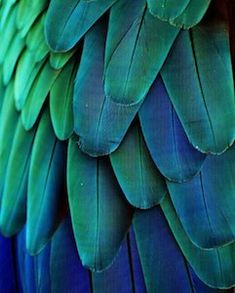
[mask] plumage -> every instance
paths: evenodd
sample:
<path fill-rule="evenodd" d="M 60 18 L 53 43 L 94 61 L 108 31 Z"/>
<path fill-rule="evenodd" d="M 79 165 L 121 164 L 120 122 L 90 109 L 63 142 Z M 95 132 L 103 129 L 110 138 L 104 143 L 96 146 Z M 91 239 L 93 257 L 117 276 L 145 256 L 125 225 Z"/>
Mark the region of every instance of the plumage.
<path fill-rule="evenodd" d="M 27 248 L 30 254 L 34 255 L 41 251 L 57 228 L 61 220 L 65 215 L 67 209 L 65 185 L 65 175 L 66 169 L 65 167 L 67 147 L 65 143 L 58 141 L 54 134 L 48 111 L 45 111 L 40 121 L 34 141 L 30 163 L 27 202 L 27 215 L 28 223 L 26 229 L 26 242 Z"/>
<path fill-rule="evenodd" d="M 232 292 L 235 285 L 234 190 L 234 145 L 235 131 L 234 74 L 235 55 L 234 20 L 235 6 L 232 1 L 206 0 L 67 0 L 0 0 L 0 260 L 0 291 L 9 293 L 64 292 L 93 293 L 128 292 L 147 293 L 164 292 L 207 293 Z"/>
<path fill-rule="evenodd" d="M 92 156 L 106 155 L 112 152 L 118 147 L 138 109 L 138 105 L 131 107 L 117 103 L 115 103 L 106 97 L 103 87 L 104 61 L 106 30 L 104 26 L 104 22 L 100 21 L 88 32 L 85 38 L 82 56 L 75 81 L 73 102 L 74 122 L 74 130 L 79 136 L 79 146 L 82 151 Z"/>
<path fill-rule="evenodd" d="M 24 50 L 24 51 L 20 57 L 18 63 L 16 70 L 14 84 L 14 95 L 16 107 L 17 110 L 22 110 L 24 106 L 33 83 L 37 76 L 39 74 L 42 67 L 45 62 L 45 58 L 39 62 L 35 61 L 33 52 L 31 52 L 28 50 Z"/>
<path fill-rule="evenodd" d="M 225 151 L 234 141 L 235 122 L 234 115 L 235 111 L 234 98 L 234 88 L 230 54 L 224 53 L 229 51 L 229 42 L 226 22 L 216 17 L 215 20 L 210 19 L 189 31 L 182 31 L 178 37 L 164 66 L 161 72 L 162 77 L 170 98 L 182 123 L 189 140 L 195 148 L 205 153 L 219 154 Z M 226 80 L 222 83 L 220 82 L 221 76 L 226 76 Z"/>
<path fill-rule="evenodd" d="M 31 27 L 36 19 L 43 11 L 46 7 L 48 5 L 48 1 L 46 0 L 36 0 L 32 1 L 28 0 L 20 0 L 19 5 L 16 22 L 17 29 L 19 30 L 22 37 L 26 35 L 29 31 Z"/>
<path fill-rule="evenodd" d="M 16 64 L 21 53 L 22 52 L 25 45 L 25 40 L 18 35 L 11 43 L 6 57 L 3 62 L 3 81 L 6 86 L 10 81 L 14 71 Z"/>
<path fill-rule="evenodd" d="M 32 52 L 34 60 L 37 62 L 39 62 L 44 59 L 49 52 L 49 49 L 45 41 L 44 32 L 45 13 L 44 15 L 43 13 L 33 26 L 28 34 L 26 39 L 27 49 L 31 52 Z"/>
<path fill-rule="evenodd" d="M 123 141 L 117 151 L 110 155 L 112 166 L 118 181 L 128 201 L 134 206 L 141 209 L 147 209 L 156 205 L 157 205 L 167 192 L 166 186 L 163 178 L 156 168 L 148 152 L 139 124 L 136 122 L 129 130 Z"/>
<path fill-rule="evenodd" d="M 107 99 L 115 103 L 119 103 L 127 108 L 140 104 L 143 100 L 156 76 L 162 66 L 171 47 L 177 35 L 179 30 L 153 17 L 148 11 L 144 0 L 139 0 L 135 3 L 130 0 L 129 1 L 119 0 L 112 8 L 110 12 L 110 16 L 107 39 L 107 43 L 105 55 L 105 82 L 104 86 Z M 117 20 L 122 14 L 122 19 Z M 146 58 L 140 58 L 144 54 Z M 122 28 L 115 27 L 118 25 Z"/>
<path fill-rule="evenodd" d="M 47 16 L 45 29 L 47 42 L 50 47 L 52 51 L 61 52 L 65 52 L 73 48 L 76 44 L 84 35 L 99 18 L 103 15 L 110 6 L 114 4 L 118 0 L 103 0 L 95 1 L 73 0 L 68 1 L 63 3 L 59 0 L 51 0 Z"/>
<path fill-rule="evenodd" d="M 28 181 L 28 177 L 31 154 L 32 147 L 34 139 L 35 132 L 35 128 L 28 132 L 26 132 L 22 124 L 21 119 L 19 119 L 17 125 L 13 140 L 12 139 L 13 145 L 9 157 L 9 159 L 6 170 L 6 182 L 2 194 L 2 198 L 0 218 L 0 224 L 1 232 L 6 236 L 11 236 L 18 232 L 22 228 L 25 223 L 26 219 L 26 198 Z"/>
<path fill-rule="evenodd" d="M 30 130 L 32 128 L 36 121 L 40 113 L 40 111 L 46 98 L 49 93 L 49 91 L 55 80 L 58 76 L 60 72 L 59 70 L 54 70 L 50 65 L 48 61 L 46 61 L 33 83 L 28 95 L 22 110 L 22 121 L 24 126 L 26 130 Z"/>
<path fill-rule="evenodd" d="M 12 90 L 13 88 L 13 83 L 11 82 L 8 86 L 5 93 L 2 107 L 1 111 L 0 128 L 0 142 L 1 140 L 0 148 L 0 162 L 1 160 L 0 169 L 0 205 L 1 207 L 1 202 L 3 190 L 5 183 L 6 170 L 11 149 L 13 137 L 14 137 L 15 130 L 19 117 L 18 113 L 14 107 L 14 99 Z"/>
<path fill-rule="evenodd" d="M 178 182 L 186 181 L 193 177 L 200 169 L 206 157 L 206 156 L 198 151 L 190 144 L 172 104 L 163 82 L 160 76 L 158 76 L 151 88 L 139 112 L 141 126 L 145 140 L 151 155 L 156 165 L 160 171 L 168 180 Z"/>
<path fill-rule="evenodd" d="M 73 106 L 72 104 L 74 80 L 77 69 L 77 61 L 74 57 L 69 63 L 65 65 L 58 77 L 54 83 L 50 90 L 50 109 L 52 124 L 56 135 L 59 139 L 64 140 L 68 139 L 72 135 L 73 131 L 74 124 L 73 115 Z"/>
<path fill-rule="evenodd" d="M 121 190 L 112 171 L 110 163 L 108 158 L 92 158 L 87 155 L 82 153 L 74 139 L 70 139 L 68 153 L 68 163 L 67 168 L 68 176 L 68 193 L 72 222 L 77 246 L 83 265 L 95 271 L 100 271 L 110 266 L 124 238 L 131 223 L 132 213 L 132 209 L 125 200 Z"/>
<path fill-rule="evenodd" d="M 186 258 L 191 265 L 194 270 L 201 280 L 206 284 L 211 287 L 224 289 L 233 287 L 235 282 L 234 277 L 234 252 L 235 246 L 234 242 L 230 244 L 216 248 L 208 250 L 202 249 L 197 246 L 191 242 L 184 230 L 179 220 L 169 197 L 165 197 L 161 204 L 164 213 L 171 229 L 177 241 L 179 246 L 184 254 Z"/>
<path fill-rule="evenodd" d="M 235 189 L 233 177 L 233 172 L 235 156 L 235 146 L 233 146 L 220 156 L 208 156 L 200 172 L 191 180 L 183 184 L 168 183 L 169 191 L 175 208 L 185 230 L 188 234 L 190 239 L 197 245 L 204 248 L 210 248 L 227 244 L 234 241 L 235 237 L 235 233 L 234 229 L 235 225 L 234 220 L 233 198 Z"/>
<path fill-rule="evenodd" d="M 174 1 L 169 0 L 167 1 L 162 0 L 162 1 L 147 0 L 150 12 L 155 16 L 159 17 L 162 21 L 167 21 L 174 26 L 183 28 L 188 29 L 198 24 L 206 12 L 212 0 L 189 0 Z"/>

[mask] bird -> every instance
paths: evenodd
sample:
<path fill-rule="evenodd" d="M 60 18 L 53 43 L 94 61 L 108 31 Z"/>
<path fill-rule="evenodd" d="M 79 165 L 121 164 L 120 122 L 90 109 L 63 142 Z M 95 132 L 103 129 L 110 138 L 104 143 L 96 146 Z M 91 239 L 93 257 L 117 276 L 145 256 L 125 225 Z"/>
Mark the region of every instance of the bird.
<path fill-rule="evenodd" d="M 234 91 L 235 41 L 235 5 L 233 1 L 202 0 L 0 0 L 0 245 L 0 292 L 96 293 L 145 293 L 161 293 L 178 292 L 187 293 L 232 292 L 235 285 L 235 106 Z"/>

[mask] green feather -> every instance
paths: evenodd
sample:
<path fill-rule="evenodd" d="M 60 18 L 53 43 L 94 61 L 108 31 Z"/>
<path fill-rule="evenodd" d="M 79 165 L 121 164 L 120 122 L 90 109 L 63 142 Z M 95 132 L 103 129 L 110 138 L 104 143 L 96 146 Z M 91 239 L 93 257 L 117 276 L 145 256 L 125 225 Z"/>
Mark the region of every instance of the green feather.
<path fill-rule="evenodd" d="M 130 225 L 132 214 L 132 210 L 124 198 L 113 173 L 108 158 L 92 158 L 84 154 L 80 151 L 76 142 L 72 139 L 70 139 L 68 152 L 67 179 L 69 202 L 72 221 L 75 238 L 80 257 L 83 264 L 92 270 L 99 271 L 104 269 L 111 264 Z"/>
<path fill-rule="evenodd" d="M 0 31 L 1 46 L 0 47 L 0 62 L 1 64 L 4 60 L 8 49 L 16 33 L 16 28 L 15 23 L 18 6 L 17 4 L 12 7 L 6 20 L 6 22 Z"/>
<path fill-rule="evenodd" d="M 22 121 L 25 128 L 27 130 L 31 129 L 35 123 L 37 119 L 44 102 L 55 80 L 59 74 L 60 72 L 59 70 L 55 70 L 50 66 L 49 62 L 46 62 L 40 73 L 37 76 L 31 88 L 29 93 L 25 104 L 22 110 Z"/>
<path fill-rule="evenodd" d="M 166 87 L 175 109 L 182 123 L 188 137 L 193 146 L 203 152 L 219 154 L 225 151 L 233 142 L 235 134 L 235 113 L 233 76 L 229 51 L 229 39 L 226 24 L 220 21 L 215 22 L 211 21 L 195 27 L 191 32 L 182 31 L 177 40 L 161 72 Z M 226 76 L 225 80 L 222 76 Z"/>
<path fill-rule="evenodd" d="M 15 128 L 17 124 L 18 118 L 18 114 L 16 111 L 14 103 L 13 82 L 11 82 L 8 86 L 6 90 L 2 107 L 1 111 L 0 120 L 0 163 L 0 202 L 1 200 L 4 186 L 5 182 L 6 170 L 11 149 L 12 145 L 12 141 L 14 136 L 15 130 Z"/>
<path fill-rule="evenodd" d="M 41 61 L 37 63 L 34 58 L 34 54 L 28 50 L 25 50 L 21 56 L 20 58 L 16 69 L 14 86 L 15 102 L 17 110 L 22 110 L 29 93 L 34 81 L 39 74 L 42 67 L 45 62 L 44 58 L 42 61 Z"/>
<path fill-rule="evenodd" d="M 65 215 L 67 209 L 65 191 L 65 180 L 66 145 L 56 139 L 52 127 L 48 110 L 45 110 L 41 119 L 35 138 L 32 151 L 32 155 L 30 164 L 29 177 L 27 200 L 27 228 L 26 226 L 27 235 L 26 239 L 28 252 L 33 255 L 39 253 L 50 239 L 62 219 Z"/>
<path fill-rule="evenodd" d="M 53 127 L 56 135 L 60 140 L 64 140 L 69 138 L 73 131 L 74 122 L 73 121 L 73 109 L 72 102 L 73 95 L 74 81 L 77 69 L 76 59 L 72 59 L 69 63 L 65 65 L 60 74 L 54 83 L 50 91 L 50 110 Z"/>
<path fill-rule="evenodd" d="M 119 0 L 112 8 L 110 14 L 110 19 L 108 27 L 108 31 L 105 60 L 105 91 L 107 98 L 116 103 L 124 104 L 128 106 L 142 102 L 157 74 L 161 68 L 174 41 L 177 35 L 179 30 L 165 22 L 161 21 L 150 14 L 146 6 L 145 0 L 139 0 L 134 2 L 131 0 Z"/>
<path fill-rule="evenodd" d="M 48 0 L 33 0 L 35 1 L 27 0 L 22 0 L 20 1 L 19 2 L 19 7 L 16 22 L 17 27 L 20 32 L 21 36 L 25 36 L 29 31 L 32 25 L 41 12 L 45 9 L 48 4 Z"/>
<path fill-rule="evenodd" d="M 29 33 L 27 36 L 26 43 L 29 50 L 33 52 L 35 61 L 38 62 L 42 60 L 47 54 L 49 51 L 49 49 L 45 41 L 44 30 L 45 14 L 43 14 L 35 24 L 34 24 Z"/>
<path fill-rule="evenodd" d="M 3 80 L 5 85 L 7 85 L 9 82 L 14 72 L 14 70 L 20 55 L 25 45 L 25 40 L 18 34 L 17 34 L 11 43 L 5 58 L 3 62 Z"/>
<path fill-rule="evenodd" d="M 8 18 L 9 18 L 9 14 L 10 14 L 13 7 L 12 6 L 18 1 L 16 0 L 7 0 L 9 1 L 4 1 L 3 5 L 2 6 L 0 12 L 1 10 L 1 17 L 0 26 L 0 30 L 4 27 Z"/>
<path fill-rule="evenodd" d="M 49 46 L 53 51 L 60 52 L 64 52 L 69 50 L 75 46 L 76 44 L 91 27 L 117 0 L 103 0 L 95 1 L 73 0 L 67 0 L 66 2 L 62 2 L 59 0 L 52 0 L 50 3 L 49 9 L 47 14 L 45 32 L 47 41 Z"/>
<path fill-rule="evenodd" d="M 158 171 L 152 160 L 145 144 L 139 124 L 136 124 L 130 128 L 118 149 L 110 155 L 111 161 L 115 174 L 124 193 L 130 203 L 137 208 L 146 209 L 158 204 L 167 192 L 164 180 Z"/>
<path fill-rule="evenodd" d="M 8 237 L 13 235 L 19 231 L 25 223 L 26 217 L 26 200 L 27 190 L 28 176 L 31 153 L 32 146 L 34 138 L 35 129 L 28 132 L 24 129 L 20 118 L 18 123 L 12 144 L 12 149 L 9 158 L 8 166 L 6 170 L 6 176 L 1 208 L 0 219 L 0 227 L 3 234 Z"/>

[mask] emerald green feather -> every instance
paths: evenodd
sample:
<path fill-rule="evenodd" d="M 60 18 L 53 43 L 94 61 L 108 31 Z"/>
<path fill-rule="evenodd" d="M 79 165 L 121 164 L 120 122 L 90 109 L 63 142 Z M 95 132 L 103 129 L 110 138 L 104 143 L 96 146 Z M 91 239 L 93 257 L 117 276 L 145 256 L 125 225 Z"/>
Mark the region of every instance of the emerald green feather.
<path fill-rule="evenodd" d="M 17 27 L 20 32 L 21 36 L 25 36 L 29 31 L 32 25 L 41 12 L 45 9 L 48 4 L 48 0 L 33 0 L 35 1 L 27 0 L 22 0 L 20 1 L 19 2 L 19 7 L 16 22 Z"/>
<path fill-rule="evenodd" d="M 137 208 L 146 209 L 158 204 L 167 192 L 164 180 L 157 169 L 157 168 L 152 160 L 144 141 L 144 139 L 139 125 L 137 124 L 131 126 L 125 137 L 117 150 L 110 155 L 111 163 L 118 181 L 125 195 L 130 203 Z"/>
<path fill-rule="evenodd" d="M 0 52 L 0 62 L 1 64 L 4 60 L 8 49 L 16 33 L 16 28 L 15 23 L 18 6 L 16 3 L 11 9 L 5 23 L 2 27 L 0 31 L 0 37 L 1 41 Z"/>
<path fill-rule="evenodd" d="M 6 176 L 4 189 L 1 208 L 0 219 L 0 227 L 3 234 L 8 237 L 13 235 L 19 231 L 25 223 L 26 217 L 26 201 L 28 178 L 29 167 L 31 154 L 32 145 L 34 139 L 35 129 L 28 132 L 24 128 L 22 124 L 21 119 L 19 119 L 15 134 L 12 143 L 12 147 L 6 172 Z"/>
<path fill-rule="evenodd" d="M 174 45 L 168 58 L 161 72 L 165 85 L 177 113 L 182 123 L 188 137 L 193 146 L 203 152 L 219 154 L 226 150 L 233 142 L 235 134 L 235 113 L 233 76 L 231 62 L 231 58 L 229 53 L 229 38 L 226 23 L 217 19 L 217 21 L 208 21 L 192 29 L 191 33 L 187 31 L 182 31 Z M 224 75 L 226 78 L 222 79 Z"/>
<path fill-rule="evenodd" d="M 21 56 L 18 63 L 16 70 L 15 76 L 14 87 L 15 102 L 17 110 L 22 110 L 27 98 L 30 91 L 33 85 L 34 81 L 39 74 L 42 67 L 45 62 L 45 60 L 38 62 L 35 61 L 33 52 L 28 51 L 30 50 L 25 50 Z"/>
<path fill-rule="evenodd" d="M 45 110 L 41 119 L 35 138 L 32 151 L 32 155 L 30 164 L 28 190 L 27 197 L 27 228 L 26 226 L 27 235 L 26 239 L 27 243 L 27 248 L 30 254 L 35 254 L 39 253 L 49 240 L 58 226 L 61 220 L 65 215 L 67 209 L 66 200 L 65 184 L 66 178 L 65 170 L 66 166 L 66 144 L 58 141 L 54 134 L 49 115 L 49 111 Z"/>
<path fill-rule="evenodd" d="M 55 70 L 50 66 L 49 62 L 46 62 L 44 66 L 40 72 L 37 76 L 31 88 L 24 106 L 22 110 L 22 121 L 25 128 L 27 130 L 31 129 L 35 123 L 37 119 L 44 102 L 55 80 L 59 74 L 60 72 L 59 70 Z"/>
<path fill-rule="evenodd" d="M 77 61 L 74 57 L 69 63 L 65 65 L 60 74 L 54 83 L 50 91 L 50 110 L 53 127 L 56 135 L 60 140 L 64 140 L 69 138 L 72 134 L 74 125 L 73 118 L 73 107 L 72 103 L 73 95 L 74 81 L 77 69 Z"/>
<path fill-rule="evenodd" d="M 1 115 L 1 110 L 4 99 L 5 90 L 6 88 L 3 82 L 3 74 L 2 70 L 3 71 L 1 67 L 0 69 L 0 117 Z"/>
<path fill-rule="evenodd" d="M 69 50 L 75 46 L 76 44 L 91 27 L 117 0 L 103 0 L 95 1 L 73 0 L 69 0 L 65 2 L 61 2 L 60 0 L 51 0 L 49 8 L 47 15 L 45 28 L 46 38 L 49 46 L 53 51 L 60 52 L 64 52 Z"/>
<path fill-rule="evenodd" d="M 14 72 L 14 70 L 20 55 L 25 45 L 25 40 L 18 34 L 17 34 L 11 43 L 5 58 L 3 62 L 3 80 L 5 85 L 7 85 L 9 82 Z"/>
<path fill-rule="evenodd" d="M 216 288 L 229 288 L 235 285 L 235 266 L 234 259 L 235 243 L 234 243 L 214 249 L 206 250 L 201 249 L 193 244 L 189 239 L 182 226 L 179 220 L 172 204 L 169 197 L 166 196 L 161 203 L 161 206 L 171 229 L 183 253 L 190 264 L 196 273 L 203 282 L 209 286 Z"/>
<path fill-rule="evenodd" d="M 105 56 L 105 91 L 107 98 L 115 103 L 119 103 L 128 106 L 142 102 L 157 74 L 161 68 L 174 41 L 177 35 L 179 30 L 165 22 L 163 22 L 150 14 L 146 6 L 145 0 L 138 0 L 134 2 L 131 0 L 120 0 L 111 8 L 108 30 L 107 42 Z"/>
<path fill-rule="evenodd" d="M 2 6 L 0 12 L 1 10 L 1 16 L 0 27 L 0 31 L 6 23 L 6 22 L 9 17 L 9 15 L 13 7 L 13 5 L 18 1 L 16 0 L 7 0 L 9 1 L 4 1 L 3 5 Z"/>
<path fill-rule="evenodd" d="M 67 179 L 69 203 L 72 220 L 73 228 L 77 246 L 82 263 L 92 270 L 98 271 L 103 270 L 111 264 L 130 225 L 132 214 L 132 210 L 125 200 L 111 168 L 110 163 L 107 157 L 99 158 L 92 158 L 81 152 L 78 147 L 77 142 L 70 138 L 68 154 Z"/>
<path fill-rule="evenodd" d="M 34 24 L 29 33 L 27 36 L 26 43 L 29 50 L 33 52 L 35 61 L 38 62 L 42 60 L 49 52 L 49 49 L 45 41 L 44 30 L 45 14 L 42 14 L 42 15 L 36 23 Z"/>
<path fill-rule="evenodd" d="M 4 186 L 5 182 L 6 170 L 11 149 L 12 145 L 12 141 L 14 136 L 15 130 L 15 128 L 17 124 L 19 115 L 16 111 L 14 104 L 13 82 L 11 82 L 8 86 L 5 93 L 0 118 L 0 161 L 0 202 L 1 200 Z"/>

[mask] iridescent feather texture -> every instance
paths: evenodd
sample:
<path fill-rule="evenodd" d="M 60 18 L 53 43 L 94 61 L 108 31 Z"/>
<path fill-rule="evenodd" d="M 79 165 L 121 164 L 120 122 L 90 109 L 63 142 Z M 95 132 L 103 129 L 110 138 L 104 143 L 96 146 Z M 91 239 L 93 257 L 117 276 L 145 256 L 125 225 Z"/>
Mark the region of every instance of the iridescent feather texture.
<path fill-rule="evenodd" d="M 94 292 L 154 292 L 232 292 L 235 282 L 235 115 L 234 82 L 235 38 L 235 6 L 231 1 L 209 0 L 28 0 L 1 0 L 0 5 L 0 239 L 0 292 L 79 292 L 83 293 Z"/>

